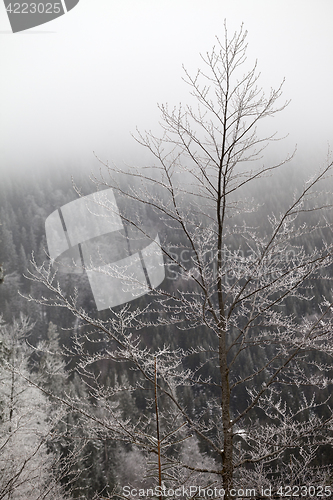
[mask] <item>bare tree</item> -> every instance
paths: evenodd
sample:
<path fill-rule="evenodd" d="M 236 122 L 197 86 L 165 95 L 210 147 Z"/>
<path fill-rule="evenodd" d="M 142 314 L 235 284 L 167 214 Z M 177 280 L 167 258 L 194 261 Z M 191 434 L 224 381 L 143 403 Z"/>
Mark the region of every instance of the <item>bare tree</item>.
<path fill-rule="evenodd" d="M 231 490 L 254 489 L 258 498 L 269 488 L 278 489 L 283 477 L 283 485 L 302 487 L 315 480 L 315 488 L 327 486 L 326 469 L 315 468 L 319 446 L 332 443 L 332 415 L 330 398 L 324 391 L 331 383 L 333 333 L 331 292 L 327 287 L 319 299 L 312 294 L 312 281 L 330 279 L 332 260 L 331 225 L 324 211 L 326 207 L 317 190 L 328 181 L 332 164 L 330 160 L 295 195 L 284 212 L 267 217 L 267 228 L 251 227 L 248 216 L 257 207 L 244 201 L 244 194 L 251 184 L 274 171 L 291 158 L 269 165 L 262 164 L 263 150 L 277 135 L 257 136 L 257 126 L 265 119 L 284 109 L 287 103 L 278 105 L 283 85 L 266 95 L 259 86 L 256 65 L 246 73 L 246 33 L 242 29 L 229 38 L 225 27 L 225 37 L 202 59 L 204 68 L 192 76 L 185 69 L 185 78 L 196 105 L 174 108 L 161 105 L 163 136 L 138 133 L 137 140 L 152 153 L 154 160 L 150 167 L 121 169 L 106 163 L 95 180 L 99 188 L 111 187 L 122 205 L 136 204 L 155 215 L 166 236 L 158 245 L 165 258 L 166 267 L 176 266 L 182 278 L 150 292 L 151 300 L 142 307 L 134 302 L 111 310 L 106 321 L 90 315 L 80 307 L 76 296 L 65 296 L 50 264 L 36 265 L 33 280 L 44 283 L 53 296 L 32 299 L 40 303 L 69 309 L 80 321 L 82 333 L 76 329 L 73 354 L 80 357 L 79 367 L 99 405 L 100 416 L 80 410 L 111 438 L 133 443 L 140 449 L 154 456 L 159 484 L 189 485 L 194 474 L 206 475 L 206 486 L 223 488 L 225 500 L 235 496 Z M 201 330 L 200 344 L 185 350 L 165 346 L 155 351 L 146 347 L 139 334 L 158 327 L 180 328 L 190 335 L 191 329 Z M 90 368 L 105 359 L 129 364 L 138 373 L 133 383 L 103 387 Z M 149 402 L 146 414 L 137 419 L 124 418 L 117 403 L 125 390 L 132 394 L 145 389 Z M 179 450 L 190 436 L 195 436 L 209 451 L 212 461 L 195 464 Z M 188 386 L 197 391 L 201 387 L 210 394 L 207 406 L 194 414 L 184 402 L 183 393 Z M 122 213 L 123 222 L 147 238 L 154 238 L 143 223 L 147 212 L 132 215 L 129 210 Z M 96 331 L 103 347 L 93 355 L 86 355 L 86 341 L 96 342 Z M 176 254 L 185 248 L 188 262 L 182 262 Z M 195 368 L 185 364 L 191 357 L 200 360 Z M 315 215 L 317 219 L 309 225 L 307 217 Z M 254 494 L 245 492 L 237 494 L 243 498 Z M 110 276 L 115 273 L 113 264 L 109 270 Z M 204 376 L 207 364 L 212 371 Z M 311 236 L 316 245 L 308 245 Z"/>

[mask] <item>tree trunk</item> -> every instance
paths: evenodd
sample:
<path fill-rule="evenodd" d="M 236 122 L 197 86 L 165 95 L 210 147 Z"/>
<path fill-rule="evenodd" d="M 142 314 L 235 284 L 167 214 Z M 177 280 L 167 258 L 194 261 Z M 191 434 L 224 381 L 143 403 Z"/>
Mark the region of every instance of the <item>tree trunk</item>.
<path fill-rule="evenodd" d="M 222 473 L 223 487 L 225 491 L 225 500 L 230 498 L 229 492 L 232 487 L 233 471 L 233 448 L 232 423 L 230 417 L 230 398 L 229 375 L 229 371 L 227 363 L 226 344 L 226 333 L 224 328 L 220 335 L 219 344 L 219 360 L 221 380 L 222 396 L 221 402 L 222 414 L 223 435 L 224 437 L 223 451 L 221 453 L 223 464 Z"/>

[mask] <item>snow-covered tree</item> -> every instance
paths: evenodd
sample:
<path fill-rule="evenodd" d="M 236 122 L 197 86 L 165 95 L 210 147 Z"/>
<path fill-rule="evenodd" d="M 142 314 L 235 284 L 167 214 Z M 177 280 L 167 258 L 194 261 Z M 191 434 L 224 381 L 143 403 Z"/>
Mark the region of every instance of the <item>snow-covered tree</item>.
<path fill-rule="evenodd" d="M 11 325 L 1 324 L 0 329 L 0 465 L 0 498 L 8 500 L 35 500 L 39 499 L 62 500 L 67 498 L 60 483 L 61 474 L 65 471 L 60 459 L 49 450 L 48 443 L 52 438 L 53 425 L 59 416 L 54 414 L 52 420 L 48 414 L 48 401 L 45 395 L 34 385 L 28 382 L 33 378 L 28 365 L 29 356 L 31 352 L 26 343 L 26 337 L 31 327 L 26 318 L 22 317 Z"/>
<path fill-rule="evenodd" d="M 139 134 L 138 141 L 153 154 L 150 168 L 119 168 L 106 163 L 102 176 L 95 179 L 99 188 L 111 187 L 123 206 L 137 206 L 137 211 L 123 215 L 124 224 L 148 238 L 153 238 L 144 224 L 149 214 L 165 232 L 158 245 L 164 255 L 166 267 L 176 266 L 182 279 L 151 290 L 147 302 L 137 300 L 111 310 L 104 321 L 81 308 L 77 294 L 67 296 L 61 288 L 50 263 L 35 267 L 34 280 L 44 284 L 54 295 L 34 298 L 38 303 L 69 309 L 82 322 L 73 339 L 73 353 L 79 361 L 78 369 L 89 384 L 90 397 L 98 402 L 99 415 L 80 410 L 91 423 L 91 439 L 106 438 L 131 443 L 154 463 L 155 484 L 177 485 L 186 472 L 206 476 L 206 484 L 225 488 L 224 499 L 232 498 L 231 488 L 254 488 L 259 496 L 263 488 L 312 484 L 327 485 L 330 477 L 318 461 L 320 446 L 332 443 L 332 414 L 330 396 L 326 390 L 331 384 L 333 344 L 332 296 L 329 286 L 323 286 L 322 297 L 313 298 L 312 280 L 330 281 L 332 268 L 332 226 L 324 208 L 327 203 L 317 192 L 328 183 L 332 164 L 330 160 L 296 193 L 284 211 L 267 216 L 265 227 L 257 227 L 254 217 L 256 205 L 246 202 L 246 193 L 253 183 L 277 170 L 285 161 L 267 165 L 262 159 L 264 148 L 276 138 L 275 134 L 258 136 L 257 131 L 263 120 L 284 109 L 285 104 L 278 104 L 282 86 L 266 95 L 260 87 L 256 65 L 246 70 L 246 33 L 242 29 L 229 38 L 226 29 L 224 39 L 202 58 L 204 68 L 193 76 L 184 71 L 195 104 L 171 109 L 165 105 L 161 106 L 163 134 Z M 163 333 L 163 328 L 181 329 L 196 340 L 188 347 L 161 346 L 153 349 L 146 346 L 147 331 Z M 130 381 L 104 386 L 95 367 L 104 363 L 128 363 L 132 374 Z M 119 398 L 126 391 L 134 396 L 144 392 L 147 403 L 140 418 L 123 417 Z M 179 450 L 193 435 L 211 458 L 193 464 Z M 189 387 L 193 395 L 205 390 L 209 396 L 199 411 L 184 399 Z M 187 251 L 187 261 L 177 258 L 177 252 Z M 113 277 L 115 266 L 113 262 L 108 271 Z M 74 399 L 66 403 L 81 407 Z M 89 341 L 95 349 L 87 351 Z"/>

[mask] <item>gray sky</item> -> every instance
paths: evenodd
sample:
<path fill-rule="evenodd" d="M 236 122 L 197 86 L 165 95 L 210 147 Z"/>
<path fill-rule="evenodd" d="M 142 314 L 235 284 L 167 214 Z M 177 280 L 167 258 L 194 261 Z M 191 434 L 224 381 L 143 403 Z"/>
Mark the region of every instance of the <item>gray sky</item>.
<path fill-rule="evenodd" d="M 182 63 L 194 73 L 200 61 L 198 54 L 212 48 L 215 35 L 223 36 L 223 22 L 226 17 L 230 33 L 243 23 L 248 32 L 249 64 L 257 58 L 264 88 L 276 87 L 285 76 L 284 98 L 293 100 L 288 108 L 275 120 L 274 125 L 281 134 L 289 133 L 288 145 L 298 143 L 300 157 L 321 155 L 320 161 L 326 154 L 328 142 L 333 146 L 333 28 L 333 0 L 80 0 L 79 4 L 67 14 L 51 22 L 24 32 L 12 34 L 3 1 L 0 5 L 0 61 L 1 65 L 0 122 L 0 168 L 2 175 L 21 169 L 26 171 L 40 169 L 48 165 L 95 164 L 93 150 L 104 159 L 134 163 L 145 163 L 146 153 L 133 140 L 130 134 L 137 126 L 142 130 L 156 127 L 159 117 L 156 102 L 175 104 L 186 101 L 188 88 L 182 81 Z"/>

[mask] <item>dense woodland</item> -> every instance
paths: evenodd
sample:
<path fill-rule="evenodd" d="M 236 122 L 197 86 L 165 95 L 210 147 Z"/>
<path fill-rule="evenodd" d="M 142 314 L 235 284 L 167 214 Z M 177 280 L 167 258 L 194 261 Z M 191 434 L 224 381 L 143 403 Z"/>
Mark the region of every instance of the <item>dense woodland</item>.
<path fill-rule="evenodd" d="M 61 171 L 49 170 L 28 179 L 24 176 L 4 179 L 0 187 L 0 222 L 1 259 L 4 270 L 4 280 L 0 288 L 0 306 L 2 317 L 0 344 L 1 349 L 0 380 L 0 434 L 1 438 L 0 459 L 0 498 L 41 498 L 64 498 L 68 495 L 73 498 L 95 498 L 96 494 L 109 495 L 116 484 L 138 484 L 148 466 L 141 451 L 125 442 L 109 439 L 104 435 L 92 437 L 83 430 L 89 423 L 77 413 L 65 407 L 57 414 L 60 405 L 50 395 L 55 394 L 61 398 L 66 392 L 90 407 L 89 411 L 98 416 L 99 409 L 90 389 L 90 382 L 79 376 L 76 371 L 79 360 L 70 354 L 72 334 L 79 328 L 79 321 L 67 309 L 47 308 L 23 297 L 31 294 L 37 298 L 48 293 L 40 284 L 28 280 L 32 254 L 38 263 L 48 260 L 44 226 L 46 217 L 56 209 L 78 197 L 71 182 L 71 174 L 86 195 L 95 189 L 87 176 L 70 167 Z M 248 215 L 250 222 L 266 231 L 268 214 L 279 211 L 301 182 L 290 165 L 276 178 L 263 179 L 250 195 L 261 204 L 256 213 Z M 173 348 L 189 349 L 201 342 L 204 334 L 207 349 L 214 344 L 214 338 L 200 328 L 185 331 L 163 325 L 142 331 L 142 341 L 149 348 L 157 349 L 169 344 Z M 91 313 L 104 319 L 108 317 L 108 310 L 97 313 L 92 295 L 84 276 L 67 275 L 59 277 L 67 295 L 78 286 L 80 303 Z M 125 365 L 106 360 L 98 362 L 95 369 L 106 386 L 114 386 L 125 379 L 132 383 L 135 376 Z M 123 417 L 135 421 L 148 411 L 145 391 L 137 390 L 134 395 L 124 393 L 118 400 Z M 181 396 L 193 414 L 202 412 L 207 406 L 214 387 L 195 388 L 188 386 Z M 196 465 L 206 467 L 214 461 L 204 443 L 193 438 L 182 443 L 180 453 L 189 454 Z M 326 278 L 311 283 L 313 299 L 300 309 L 297 301 L 290 300 L 288 306 L 301 319 L 312 314 L 313 303 L 330 288 L 330 281 Z M 181 260 L 181 251 L 187 247 L 165 224 L 156 218 L 155 223 L 161 236 L 177 259 Z M 174 262 L 166 267 L 167 276 L 162 286 L 168 289 L 188 286 Z M 322 445 L 312 461 L 312 466 L 323 467 L 332 463 L 333 456 L 331 446 Z M 238 367 L 239 375 L 245 375 L 249 366 L 255 366 L 259 351 L 252 357 L 244 357 Z M 247 393 L 242 388 L 235 392 L 233 403 L 235 411 L 241 409 Z M 290 404 L 298 398 L 297 388 L 285 389 L 284 398 Z M 215 377 L 216 370 L 211 361 L 204 366 L 203 375 Z M 315 232 L 312 239 L 303 241 L 304 246 L 316 246 L 319 235 Z M 318 216 L 312 213 L 304 218 L 308 223 L 316 224 Z M 332 394 L 329 385 L 320 396 L 323 401 Z M 149 298 L 143 297 L 133 302 L 141 305 Z M 196 365 L 197 359 L 190 359 L 186 363 Z M 35 486 L 38 482 L 40 490 L 37 496 Z M 41 392 L 36 386 L 42 387 L 46 392 Z M 96 347 L 92 344 L 90 348 L 92 353 Z M 184 254 L 184 260 L 188 260 L 188 254 Z"/>

